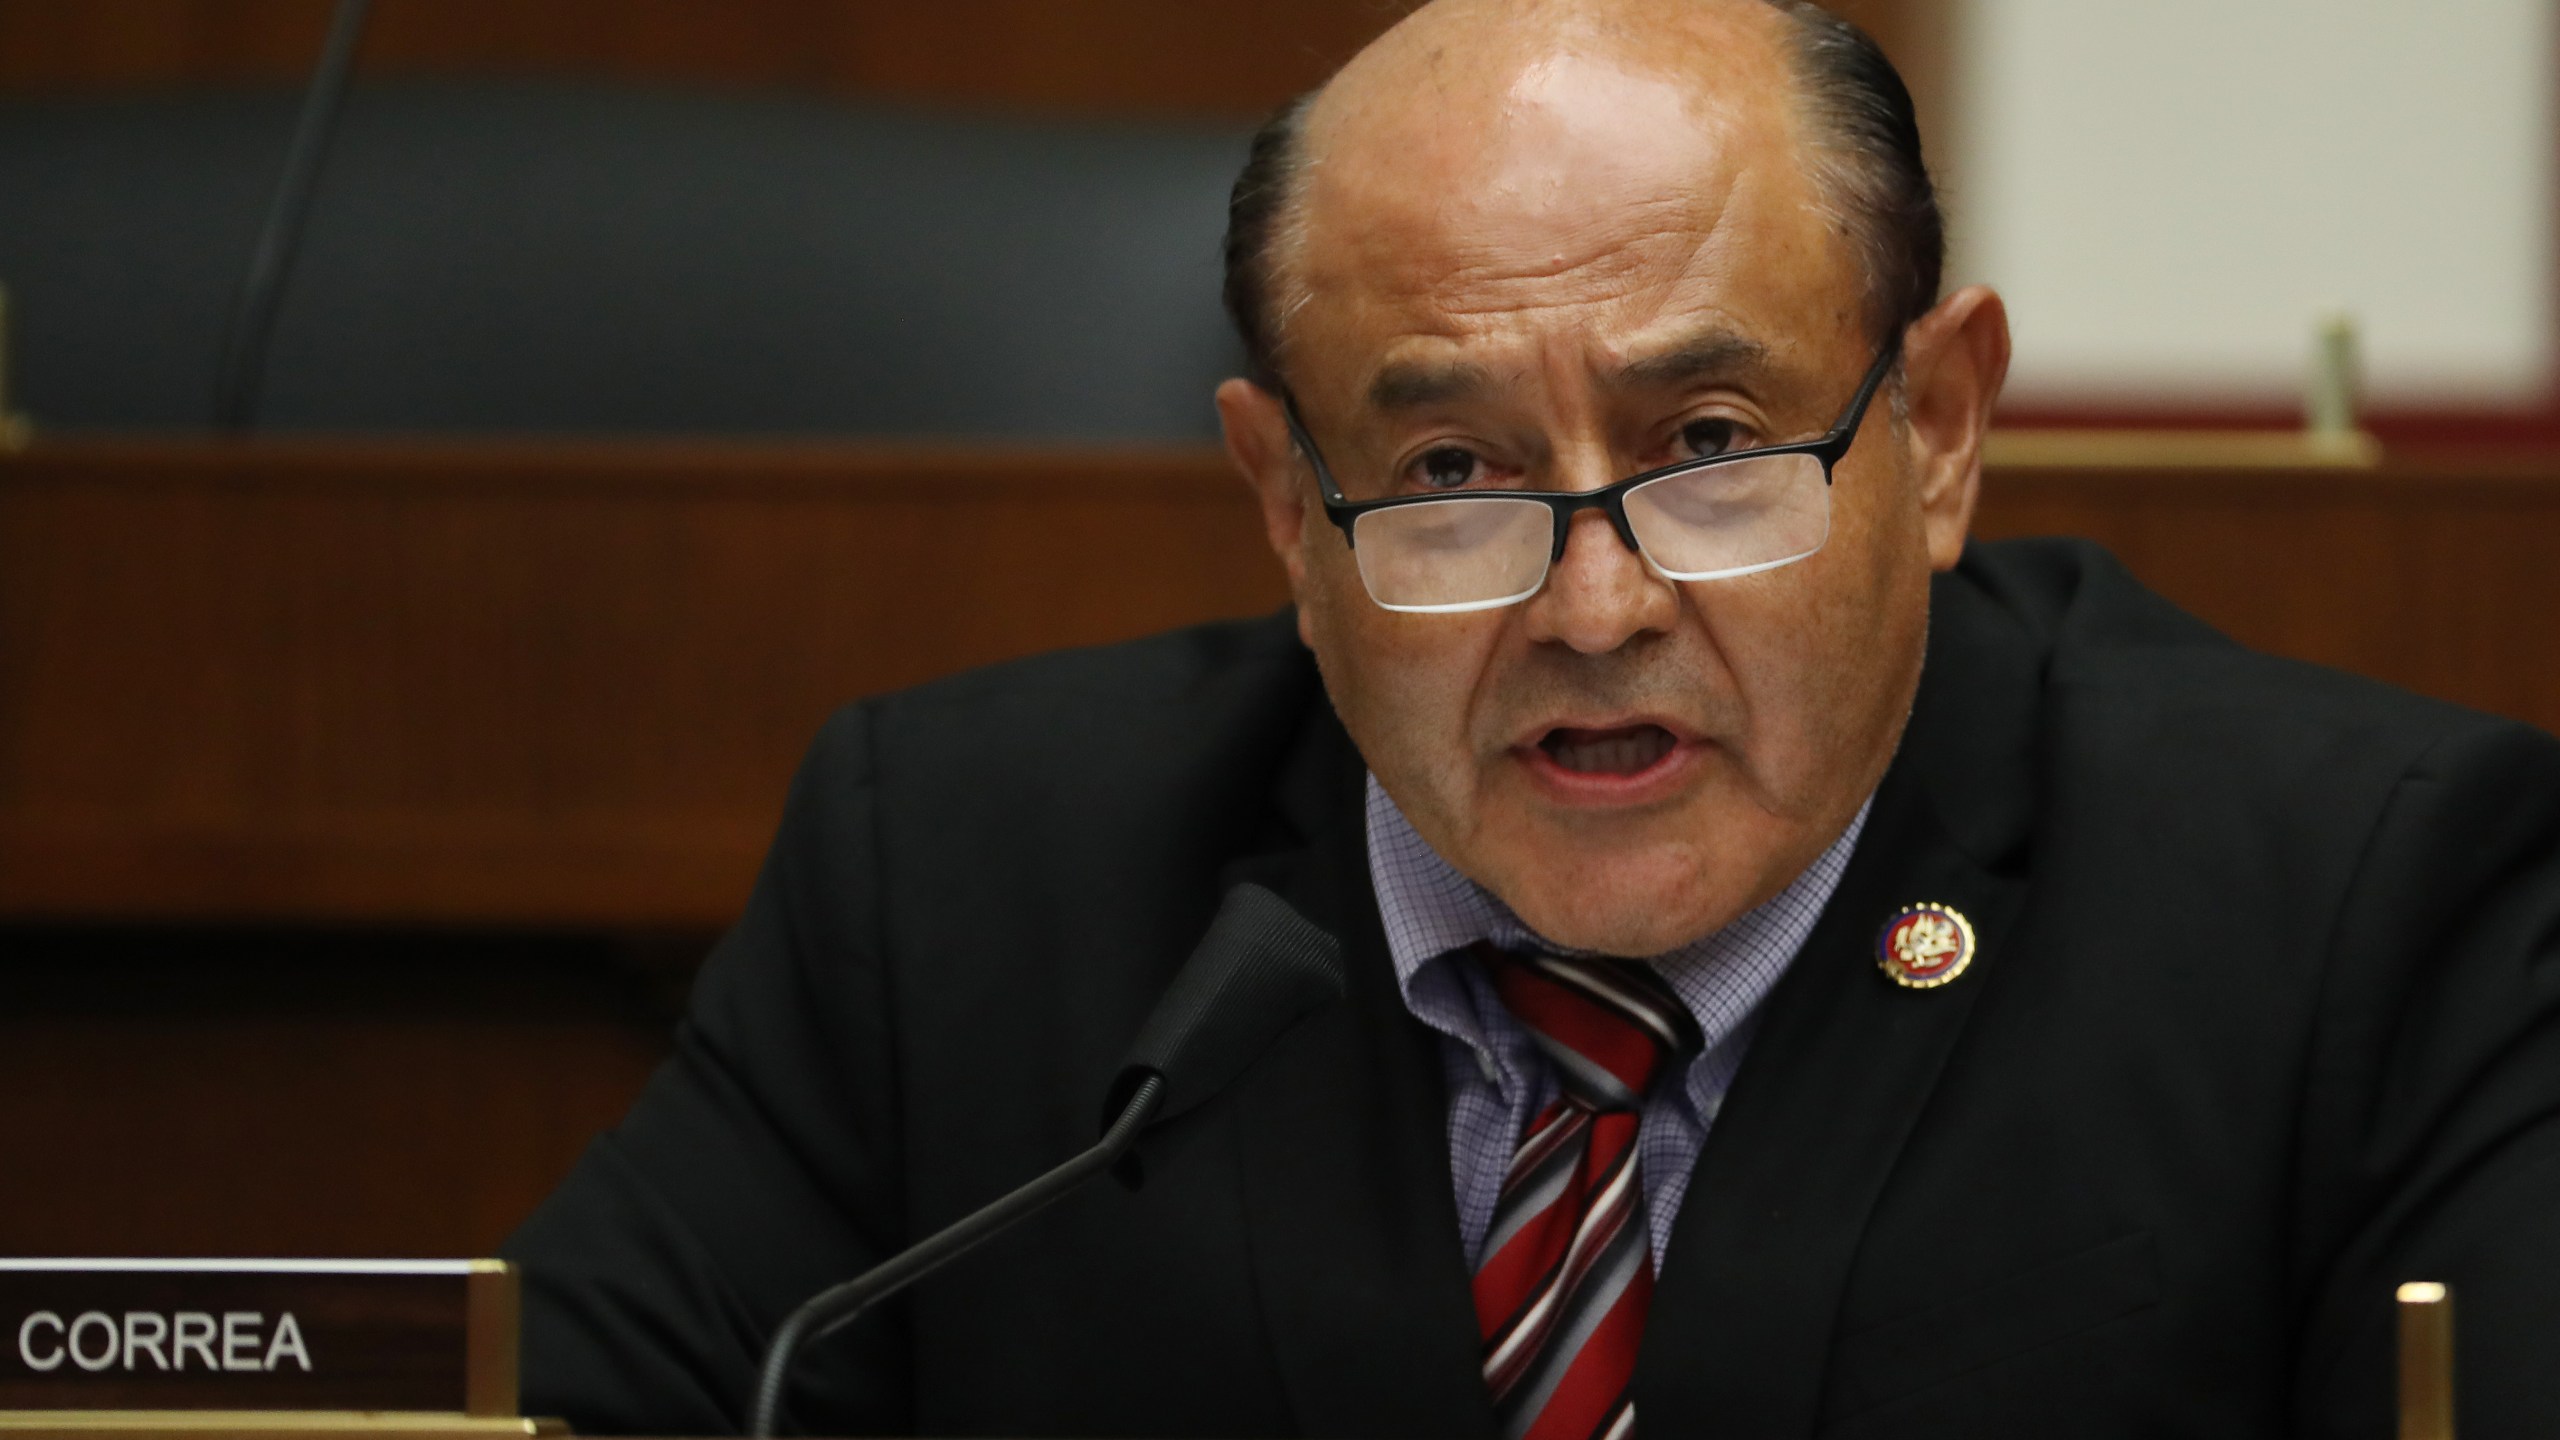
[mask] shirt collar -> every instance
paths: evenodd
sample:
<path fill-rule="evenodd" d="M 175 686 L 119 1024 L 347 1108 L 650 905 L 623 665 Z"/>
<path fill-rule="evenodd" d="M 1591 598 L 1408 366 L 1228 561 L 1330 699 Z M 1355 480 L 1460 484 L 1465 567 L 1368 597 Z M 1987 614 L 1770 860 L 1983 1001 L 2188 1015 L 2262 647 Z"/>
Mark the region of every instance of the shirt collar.
<path fill-rule="evenodd" d="M 1366 779 L 1367 842 L 1373 886 L 1400 990 L 1415 1016 L 1468 1044 L 1490 1061 L 1488 1039 L 1470 1004 L 1463 1004 L 1435 962 L 1481 939 L 1505 948 L 1535 948 L 1571 953 L 1536 935 L 1499 898 L 1459 872 L 1420 836 L 1372 773 Z M 1696 1017 L 1705 1038 L 1705 1054 L 1713 1054 L 1741 1029 L 1802 947 L 1840 880 L 1873 802 L 1870 796 L 1837 839 L 1779 894 L 1717 931 L 1650 961 Z"/>

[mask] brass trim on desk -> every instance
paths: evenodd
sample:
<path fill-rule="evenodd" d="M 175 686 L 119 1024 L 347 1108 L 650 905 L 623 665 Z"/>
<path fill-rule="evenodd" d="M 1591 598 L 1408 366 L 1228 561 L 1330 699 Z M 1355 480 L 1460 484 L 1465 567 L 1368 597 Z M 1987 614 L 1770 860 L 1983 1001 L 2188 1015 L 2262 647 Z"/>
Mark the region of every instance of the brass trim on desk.
<path fill-rule="evenodd" d="M 66 1410 L 62 1411 L 0 1411 L 0 1434 L 15 1440 L 42 1440 L 46 1437 L 83 1440 L 101 1436 L 180 1435 L 205 1440 L 311 1440 L 395 1436 L 410 1440 L 483 1440 L 503 1436 L 559 1436 L 571 1433 L 563 1420 L 553 1419 L 472 1416 L 439 1412 Z"/>
<path fill-rule="evenodd" d="M 474 1260 L 466 1280 L 465 1414 L 475 1418 L 512 1418 L 519 1412 L 520 1306 L 520 1277 L 513 1264 L 500 1260 Z"/>
<path fill-rule="evenodd" d="M 2434 1282 L 2410 1282 L 2397 1288 L 2399 1440 L 2455 1440 L 2455 1426 L 2453 1301 L 2448 1286 Z"/>

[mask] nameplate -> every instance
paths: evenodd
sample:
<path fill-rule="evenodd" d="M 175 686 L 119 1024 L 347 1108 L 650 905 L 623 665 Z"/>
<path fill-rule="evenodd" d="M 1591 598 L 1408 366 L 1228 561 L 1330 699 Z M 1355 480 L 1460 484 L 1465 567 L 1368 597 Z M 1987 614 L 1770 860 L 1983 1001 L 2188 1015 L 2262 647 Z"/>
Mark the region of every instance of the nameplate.
<path fill-rule="evenodd" d="M 509 1264 L 491 1261 L 0 1260 L 0 1411 L 276 1410 L 433 1412 L 482 1417 L 516 1415 L 518 1278 Z"/>

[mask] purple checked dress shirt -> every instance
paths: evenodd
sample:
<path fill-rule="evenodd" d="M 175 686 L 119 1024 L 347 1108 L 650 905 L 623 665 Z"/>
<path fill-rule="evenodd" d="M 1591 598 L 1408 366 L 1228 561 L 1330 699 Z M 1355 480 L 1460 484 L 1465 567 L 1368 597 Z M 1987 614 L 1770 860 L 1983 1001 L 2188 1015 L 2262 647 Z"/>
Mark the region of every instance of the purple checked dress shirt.
<path fill-rule="evenodd" d="M 1552 1070 L 1524 1029 L 1502 1005 L 1480 967 L 1454 952 L 1482 939 L 1506 948 L 1562 949 L 1538 938 L 1497 898 L 1462 875 L 1429 847 L 1372 775 L 1367 781 L 1367 842 L 1373 886 L 1402 995 L 1411 1014 L 1441 1034 L 1450 1100 L 1449 1129 L 1456 1207 L 1470 1268 L 1477 1264 L 1505 1174 L 1526 1121 L 1558 1093 Z M 1640 1118 L 1638 1162 L 1657 1274 L 1695 1161 L 1747 1048 L 1759 1007 L 1801 948 L 1838 884 L 1868 813 L 1864 805 L 1841 836 L 1785 890 L 1724 928 L 1652 962 L 1698 1020 L 1705 1042 L 1682 1083 L 1658 1085 Z"/>

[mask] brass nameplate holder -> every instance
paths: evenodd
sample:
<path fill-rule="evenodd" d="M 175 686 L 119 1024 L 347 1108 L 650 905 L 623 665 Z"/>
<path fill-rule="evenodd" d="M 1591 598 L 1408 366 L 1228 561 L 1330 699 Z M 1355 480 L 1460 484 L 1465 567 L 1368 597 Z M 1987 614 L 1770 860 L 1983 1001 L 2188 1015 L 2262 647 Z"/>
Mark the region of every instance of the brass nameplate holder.
<path fill-rule="evenodd" d="M 492 1261 L 0 1260 L 0 1432 L 15 1440 L 34 1435 L 182 1434 L 243 1440 L 247 1437 L 399 1434 L 421 1438 L 559 1434 L 564 1426 L 518 1417 L 518 1276 L 508 1263 Z"/>
<path fill-rule="evenodd" d="M 2399 1440 L 2455 1440 L 2453 1299 L 2446 1285 L 2432 1282 L 2414 1282 L 2401 1285 L 2397 1290 Z"/>

